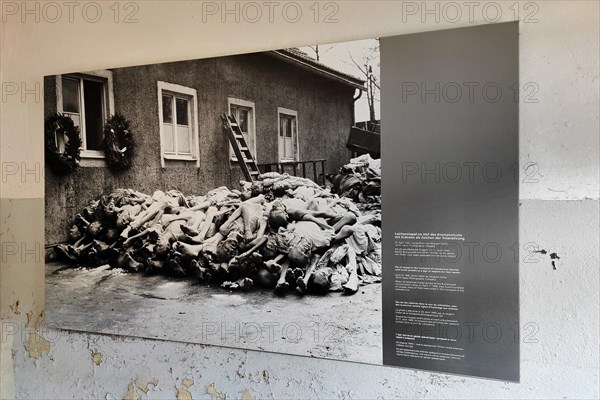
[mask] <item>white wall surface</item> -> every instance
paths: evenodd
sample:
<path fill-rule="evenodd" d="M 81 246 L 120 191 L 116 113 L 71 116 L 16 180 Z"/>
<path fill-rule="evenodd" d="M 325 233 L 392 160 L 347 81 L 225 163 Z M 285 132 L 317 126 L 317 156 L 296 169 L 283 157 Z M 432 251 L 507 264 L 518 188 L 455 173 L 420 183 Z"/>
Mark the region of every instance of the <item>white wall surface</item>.
<path fill-rule="evenodd" d="M 338 398 L 599 398 L 598 296 L 598 179 L 599 121 L 598 117 L 599 5 L 596 1 L 518 2 L 521 33 L 520 52 L 522 92 L 524 83 L 534 83 L 536 103 L 520 102 L 521 172 L 530 179 L 521 185 L 521 245 L 530 242 L 562 257 L 554 271 L 547 256 L 539 256 L 536 263 L 521 262 L 521 326 L 538 327 L 532 338 L 530 329 L 522 331 L 521 383 L 508 383 L 415 371 L 220 348 L 64 332 L 40 332 L 31 334 L 43 319 L 44 288 L 43 257 L 23 253 L 3 258 L 0 273 L 2 338 L 0 394 L 2 398 L 188 398 L 292 398 L 305 397 Z M 55 16 L 48 7 L 38 21 L 9 7 L 22 2 L 2 2 L 0 78 L 2 85 L 0 154 L 2 171 L 0 242 L 22 245 L 21 250 L 43 246 L 43 147 L 42 143 L 43 103 L 35 90 L 43 75 L 218 55 L 458 27 L 491 22 L 496 3 L 502 9 L 500 21 L 515 20 L 514 2 L 477 2 L 472 20 L 465 5 L 458 1 L 463 16 L 455 23 L 443 12 L 446 2 L 428 2 L 430 8 L 439 7 L 440 15 L 423 14 L 423 2 L 384 2 L 338 1 L 337 23 L 322 23 L 324 16 L 333 9 L 322 9 L 316 24 L 308 2 L 298 2 L 304 15 L 297 24 L 286 21 L 279 12 L 270 23 L 267 13 L 257 24 L 231 17 L 223 24 L 220 15 L 202 17 L 202 6 L 212 2 L 137 2 L 136 24 L 115 23 L 112 2 L 101 3 L 103 16 L 93 24 L 81 16 L 84 3 L 79 3 L 70 24 L 67 6 L 57 1 L 64 14 L 58 23 L 47 22 Z M 119 22 L 133 9 L 120 4 Z M 44 3 L 28 2 L 29 10 L 37 7 L 43 12 Z M 533 11 L 538 22 L 526 22 Z M 157 384 L 144 388 L 155 377 Z M 34 91 L 22 97 L 24 88 Z"/>

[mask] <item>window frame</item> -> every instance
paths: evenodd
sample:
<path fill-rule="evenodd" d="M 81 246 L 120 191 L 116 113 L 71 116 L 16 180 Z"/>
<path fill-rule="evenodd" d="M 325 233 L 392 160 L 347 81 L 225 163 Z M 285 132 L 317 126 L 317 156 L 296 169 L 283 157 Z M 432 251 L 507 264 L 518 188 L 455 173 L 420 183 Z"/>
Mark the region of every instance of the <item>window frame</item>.
<path fill-rule="evenodd" d="M 278 114 L 277 121 L 277 134 L 278 152 L 278 156 L 279 162 L 284 163 L 291 163 L 300 161 L 299 142 L 299 120 L 297 111 L 281 107 L 278 107 L 277 110 Z M 280 153 L 279 155 L 279 142 L 281 134 L 281 114 L 294 117 L 296 121 L 295 128 L 295 136 L 292 137 L 295 148 L 295 159 L 284 159 Z"/>
<path fill-rule="evenodd" d="M 196 89 L 180 85 L 162 81 L 157 81 L 157 94 L 160 147 L 161 167 L 166 168 L 166 160 L 192 161 L 196 161 L 196 168 L 200 167 L 199 147 L 198 112 L 198 106 L 197 93 Z M 189 107 L 190 115 L 188 115 L 188 121 L 190 128 L 190 145 L 191 155 L 170 154 L 165 152 L 164 140 L 165 136 L 163 128 L 163 102 L 162 100 L 163 92 L 171 95 L 175 97 L 187 98 L 190 104 Z M 174 135 L 176 135 L 176 128 L 173 129 Z M 174 113 L 174 125 L 176 125 L 175 115 Z"/>
<path fill-rule="evenodd" d="M 248 125 L 251 129 L 248 133 L 253 139 L 252 152 L 255 162 L 257 161 L 256 145 L 257 140 L 256 129 L 256 110 L 254 102 L 233 97 L 228 97 L 228 115 L 232 114 L 231 110 L 232 106 L 237 106 L 243 108 L 251 109 L 251 118 L 249 118 Z M 230 142 L 229 144 L 229 160 L 232 162 L 238 162 Z"/>
<path fill-rule="evenodd" d="M 63 103 L 62 83 L 63 77 L 68 78 L 75 78 L 79 80 L 79 89 L 80 115 L 80 130 L 82 142 L 80 153 L 81 158 L 102 159 L 106 158 L 104 154 L 101 150 L 90 150 L 86 149 L 87 139 L 85 128 L 85 109 L 84 96 L 81 83 L 84 79 L 102 82 L 105 86 L 102 100 L 102 104 L 104 112 L 104 123 L 112 115 L 114 115 L 114 99 L 113 78 L 112 71 L 108 70 L 96 70 L 87 72 L 56 75 L 56 87 L 57 109 L 59 113 L 64 114 Z"/>

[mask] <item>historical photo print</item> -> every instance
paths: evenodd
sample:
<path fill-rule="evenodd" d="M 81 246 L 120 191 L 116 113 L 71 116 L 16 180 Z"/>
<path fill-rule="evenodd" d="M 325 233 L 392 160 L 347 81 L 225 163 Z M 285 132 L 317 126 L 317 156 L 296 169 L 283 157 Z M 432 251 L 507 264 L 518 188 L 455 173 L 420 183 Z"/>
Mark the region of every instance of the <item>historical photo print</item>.
<path fill-rule="evenodd" d="M 46 311 L 50 325 L 67 329 L 253 349 L 377 364 L 382 364 L 381 275 L 381 204 L 379 39 L 120 68 L 110 68 L 45 77 L 46 219 Z"/>

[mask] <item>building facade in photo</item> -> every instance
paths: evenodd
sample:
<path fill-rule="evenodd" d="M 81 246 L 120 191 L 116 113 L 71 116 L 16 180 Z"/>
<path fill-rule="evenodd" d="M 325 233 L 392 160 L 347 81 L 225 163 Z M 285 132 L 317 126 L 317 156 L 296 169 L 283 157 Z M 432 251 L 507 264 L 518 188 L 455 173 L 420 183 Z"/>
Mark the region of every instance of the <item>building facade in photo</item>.
<path fill-rule="evenodd" d="M 221 114 L 228 113 L 236 117 L 258 164 L 265 170 L 269 164 L 285 163 L 289 167 L 296 165 L 298 174 L 322 179 L 323 175 L 335 172 L 350 159 L 351 153 L 345 146 L 354 120 L 354 103 L 363 88 L 362 80 L 325 66 L 296 49 L 121 68 L 45 77 L 45 117 L 56 111 L 69 115 L 81 129 L 83 143 L 80 166 L 73 174 L 59 177 L 46 167 L 45 195 L 46 207 L 46 244 L 63 243 L 71 219 L 90 201 L 121 187 L 131 188 L 147 193 L 157 190 L 179 190 L 186 194 L 199 194 L 223 185 L 233 189 L 243 177 L 222 127 Z M 104 120 L 116 112 L 122 114 L 130 121 L 136 145 L 132 168 L 116 174 L 107 168 L 101 148 Z M 323 164 L 306 161 L 325 160 Z"/>

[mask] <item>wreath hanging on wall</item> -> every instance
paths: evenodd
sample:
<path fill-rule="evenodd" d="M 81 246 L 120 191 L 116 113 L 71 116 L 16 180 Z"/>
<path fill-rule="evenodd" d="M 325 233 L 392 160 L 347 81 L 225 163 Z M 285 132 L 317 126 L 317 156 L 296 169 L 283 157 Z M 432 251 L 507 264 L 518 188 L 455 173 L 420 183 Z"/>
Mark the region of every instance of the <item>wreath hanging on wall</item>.
<path fill-rule="evenodd" d="M 115 172 L 129 169 L 131 167 L 134 154 L 134 149 L 135 145 L 132 134 L 130 130 L 130 123 L 121 113 L 116 113 L 107 120 L 104 126 L 104 138 L 102 147 L 105 154 L 107 164 L 110 169 Z"/>
<path fill-rule="evenodd" d="M 71 173 L 78 167 L 80 158 L 80 149 L 82 145 L 80 130 L 69 116 L 58 113 L 54 113 L 48 117 L 45 123 L 45 162 L 55 173 L 63 175 Z M 60 151 L 64 144 L 64 151 Z"/>

